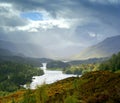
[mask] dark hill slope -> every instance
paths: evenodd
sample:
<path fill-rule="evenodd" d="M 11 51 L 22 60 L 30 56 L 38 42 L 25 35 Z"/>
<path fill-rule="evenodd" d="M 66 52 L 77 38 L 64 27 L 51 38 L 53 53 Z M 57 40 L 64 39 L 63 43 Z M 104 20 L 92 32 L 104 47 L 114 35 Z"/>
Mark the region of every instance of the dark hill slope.
<path fill-rule="evenodd" d="M 41 58 L 39 59 L 35 58 L 31 58 L 20 56 L 18 55 L 20 54 L 15 54 L 15 53 L 10 51 L 10 50 L 0 48 L 0 63 L 3 62 L 9 62 L 7 61 L 11 62 L 25 64 L 29 64 L 36 67 L 42 66 L 42 64 L 41 64 L 43 60 L 45 60 L 44 61 L 48 59 L 43 59 Z"/>
<path fill-rule="evenodd" d="M 36 58 L 40 57 L 40 58 L 45 56 L 45 52 L 41 46 L 39 45 L 27 43 L 15 43 L 8 41 L 0 40 L 0 48 L 9 50 L 10 51 L 14 53 L 14 55 L 17 54 L 22 54 L 22 56 L 25 55 L 23 56 L 32 57 L 38 57 Z"/>
<path fill-rule="evenodd" d="M 13 56 L 14 54 L 10 51 L 9 50 L 0 48 L 0 56 Z"/>

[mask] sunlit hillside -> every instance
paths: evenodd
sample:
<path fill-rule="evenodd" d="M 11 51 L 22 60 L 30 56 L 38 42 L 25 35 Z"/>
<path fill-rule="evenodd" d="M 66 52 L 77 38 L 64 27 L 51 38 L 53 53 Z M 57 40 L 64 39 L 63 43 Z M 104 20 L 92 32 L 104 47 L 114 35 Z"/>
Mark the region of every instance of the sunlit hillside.
<path fill-rule="evenodd" d="M 27 90 L 23 91 L 22 90 L 4 97 L 1 97 L 0 100 L 1 103 L 104 103 L 102 102 L 109 103 L 119 103 L 120 101 L 120 73 L 113 73 L 106 71 L 99 71 L 94 72 L 91 72 L 86 74 L 79 78 L 80 77 L 73 78 L 73 77 L 59 81 L 49 85 L 45 85 L 45 84 L 40 87 L 38 87 L 35 91 L 31 90 Z"/>
<path fill-rule="evenodd" d="M 86 59 L 95 58 L 110 57 L 112 54 L 117 53 L 120 51 L 120 44 L 119 46 L 120 39 L 120 35 L 112 37 L 110 37 L 99 43 L 93 46 L 87 48 L 82 51 L 78 54 L 72 57 L 71 59 L 78 60 Z"/>

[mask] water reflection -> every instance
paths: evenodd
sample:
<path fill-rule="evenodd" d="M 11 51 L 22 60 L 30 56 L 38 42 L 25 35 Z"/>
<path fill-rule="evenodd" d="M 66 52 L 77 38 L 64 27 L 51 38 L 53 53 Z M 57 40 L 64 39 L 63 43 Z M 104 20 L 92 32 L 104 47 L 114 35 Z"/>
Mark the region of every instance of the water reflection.
<path fill-rule="evenodd" d="M 34 78 L 32 83 L 31 84 L 31 89 L 36 89 L 34 88 L 38 85 L 40 85 L 44 83 L 49 84 L 59 80 L 74 76 L 74 77 L 77 75 L 73 75 L 69 74 L 70 75 L 66 74 L 63 74 L 62 71 L 57 71 L 47 70 L 46 67 L 47 64 L 45 63 L 43 63 L 43 67 L 40 68 L 43 69 L 45 74 L 41 76 L 36 76 L 32 77 Z"/>

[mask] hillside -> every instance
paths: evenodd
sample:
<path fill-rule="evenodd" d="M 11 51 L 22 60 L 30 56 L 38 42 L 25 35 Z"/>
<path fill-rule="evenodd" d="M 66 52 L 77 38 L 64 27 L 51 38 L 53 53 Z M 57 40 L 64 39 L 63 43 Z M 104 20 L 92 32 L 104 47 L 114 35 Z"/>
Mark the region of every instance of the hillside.
<path fill-rule="evenodd" d="M 27 53 L 25 54 L 29 53 L 27 51 L 30 51 L 31 53 L 31 50 L 29 50 L 34 48 L 27 47 L 29 48 L 26 52 L 26 49 L 28 48 L 24 47 L 23 46 L 23 50 L 21 47 L 21 51 L 24 53 L 21 53 L 18 49 L 17 51 L 17 47 L 12 43 L 7 41 L 1 41 L 0 39 L 0 62 L 4 62 L 8 61 L 12 62 L 25 64 L 29 64 L 33 66 L 38 67 L 42 66 L 42 64 L 40 64 L 45 62 L 46 63 L 54 60 L 46 58 L 37 58 L 39 57 L 35 58 L 31 57 L 31 55 L 27 54 L 30 56 L 28 57 L 27 57 L 23 54 Z M 18 48 L 20 49 L 19 46 Z"/>
<path fill-rule="evenodd" d="M 46 54 L 44 50 L 44 48 L 43 48 L 39 45 L 27 43 L 15 43 L 8 41 L 0 40 L 0 48 L 9 50 L 9 51 L 13 52 L 13 53 L 18 55 L 18 54 L 22 56 L 33 57 L 41 58 L 45 56 Z"/>
<path fill-rule="evenodd" d="M 13 56 L 14 54 L 10 51 L 9 50 L 0 48 L 0 56 Z"/>
<path fill-rule="evenodd" d="M 23 85 L 27 83 L 32 82 L 32 77 L 36 75 L 38 75 L 39 76 L 44 74 L 43 70 L 33 67 L 30 65 L 17 63 L 7 62 L 3 62 L 1 63 L 0 64 L 0 92 L 13 92 L 21 88 L 23 88 Z"/>
<path fill-rule="evenodd" d="M 78 65 L 83 64 L 87 64 L 100 63 L 109 59 L 110 58 L 105 57 L 107 58 L 93 58 L 82 60 L 75 60 L 67 62 L 68 63 L 71 65 Z"/>
<path fill-rule="evenodd" d="M 59 81 L 55 83 L 47 85 L 43 85 L 43 86 L 38 88 L 35 90 L 21 91 L 16 92 L 4 97 L 1 97 L 0 100 L 1 103 L 6 103 L 3 101 L 7 101 L 7 103 L 11 103 L 10 101 L 17 103 L 119 103 L 120 101 L 120 74 L 106 71 L 97 71 L 95 72 L 91 72 L 86 74 L 81 77 L 73 77 Z"/>
<path fill-rule="evenodd" d="M 65 63 L 61 61 L 57 61 L 53 60 L 55 61 L 51 61 L 47 63 L 47 68 L 50 69 L 54 70 L 55 69 L 59 69 L 63 70 L 63 69 L 71 67 L 70 66 L 70 64 L 69 63 Z"/>
<path fill-rule="evenodd" d="M 119 46 L 120 42 L 120 35 L 116 36 L 107 38 L 103 41 L 93 46 L 89 47 L 85 49 L 81 52 L 80 53 L 80 54 L 74 56 L 72 59 L 77 60 L 84 59 L 95 58 L 108 57 L 115 53 L 118 53 L 120 50 L 120 44 Z"/>
<path fill-rule="evenodd" d="M 19 63 L 24 64 L 29 64 L 35 67 L 39 67 L 43 65 L 41 64 L 43 60 L 46 61 L 44 60 L 48 61 L 50 59 L 46 60 L 48 59 L 41 59 L 43 58 L 39 59 L 33 58 L 28 57 L 30 58 L 21 55 L 19 54 L 15 54 L 15 53 L 10 51 L 10 50 L 0 48 L 0 63 L 6 62 L 10 61 L 9 62 Z"/>

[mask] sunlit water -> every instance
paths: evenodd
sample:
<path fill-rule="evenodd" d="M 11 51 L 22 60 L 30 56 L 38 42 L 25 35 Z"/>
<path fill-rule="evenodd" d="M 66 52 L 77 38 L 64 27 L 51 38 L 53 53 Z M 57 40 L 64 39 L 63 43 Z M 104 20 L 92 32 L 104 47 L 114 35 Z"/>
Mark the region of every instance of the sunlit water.
<path fill-rule="evenodd" d="M 32 81 L 31 86 L 30 84 L 31 89 L 35 89 L 37 85 L 40 85 L 44 83 L 49 84 L 57 81 L 63 79 L 70 77 L 74 77 L 77 75 L 73 75 L 69 74 L 69 75 L 67 74 L 63 74 L 62 71 L 57 71 L 47 70 L 46 67 L 46 63 L 43 63 L 43 67 L 40 68 L 44 70 L 44 75 L 40 76 L 34 76 Z"/>

